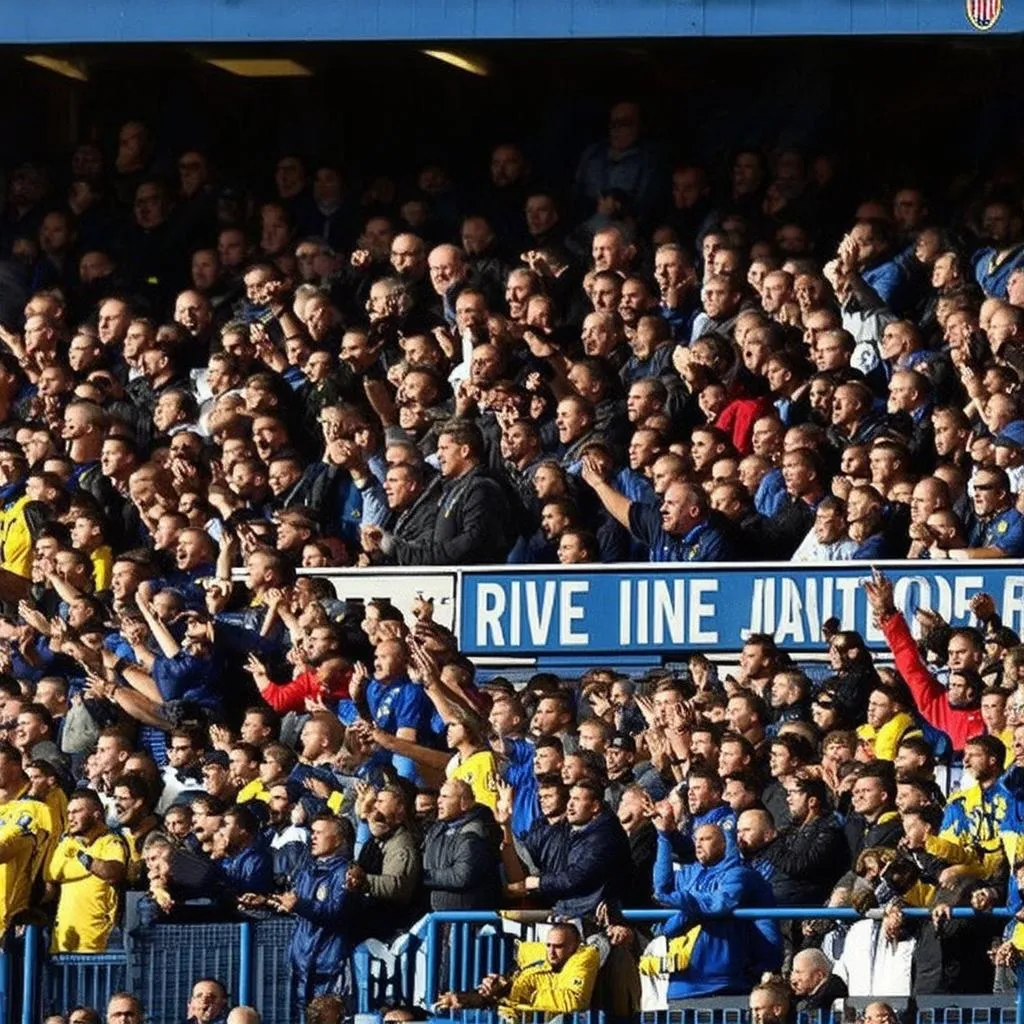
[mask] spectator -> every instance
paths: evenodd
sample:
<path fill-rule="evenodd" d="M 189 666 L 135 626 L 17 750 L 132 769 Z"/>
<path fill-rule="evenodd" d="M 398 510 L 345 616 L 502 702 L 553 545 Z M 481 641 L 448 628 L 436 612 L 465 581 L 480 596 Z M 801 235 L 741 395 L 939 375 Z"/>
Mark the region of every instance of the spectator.
<path fill-rule="evenodd" d="M 367 820 L 371 838 L 362 847 L 354 863 L 349 866 L 346 879 L 349 891 L 365 893 L 367 898 L 368 933 L 386 939 L 411 923 L 418 901 L 419 884 L 422 871 L 421 857 L 416 838 L 409 828 L 410 810 L 406 789 L 394 784 L 376 793 L 375 802 Z"/>
<path fill-rule="evenodd" d="M 750 1016 L 753 1024 L 781 1024 L 790 1018 L 790 993 L 783 984 L 769 981 L 758 984 L 751 991 L 749 1000 Z"/>
<path fill-rule="evenodd" d="M 226 1021 L 228 1010 L 228 996 L 223 984 L 215 979 L 200 979 L 193 986 L 188 1005 L 186 1024 L 221 1024 Z"/>
<path fill-rule="evenodd" d="M 882 627 L 896 662 L 897 670 L 910 688 L 919 712 L 930 724 L 948 734 L 957 750 L 962 750 L 967 740 L 984 732 L 984 724 L 977 703 L 981 689 L 980 677 L 969 669 L 952 674 L 948 691 L 930 674 L 921 661 L 905 620 L 894 608 L 891 582 L 879 573 L 871 582 L 864 585 L 873 610 Z"/>
<path fill-rule="evenodd" d="M 598 971 L 599 957 L 596 947 L 582 944 L 578 928 L 568 922 L 553 925 L 547 936 L 544 959 L 523 965 L 522 970 L 512 978 L 489 974 L 474 993 L 443 993 L 438 1002 L 438 1009 L 463 1009 L 497 1005 L 506 1010 L 521 1013 L 547 1012 L 558 1013 L 584 1012 L 588 1009 Z"/>
<path fill-rule="evenodd" d="M 659 830 L 658 852 L 655 867 L 655 899 L 676 912 L 664 926 L 664 934 L 670 939 L 682 937 L 687 948 L 672 955 L 668 995 L 671 999 L 744 991 L 752 965 L 778 968 L 782 960 L 778 946 L 771 952 L 771 938 L 778 942 L 777 928 L 770 922 L 764 922 L 765 936 L 752 924 L 745 921 L 720 917 L 721 913 L 743 905 L 772 906 L 772 899 L 768 886 L 757 873 L 741 865 L 735 855 L 727 852 L 725 834 L 717 825 L 700 826 L 695 836 L 696 861 L 677 871 L 672 870 L 670 847 L 663 831 Z"/>
<path fill-rule="evenodd" d="M 126 877 L 127 853 L 123 841 L 106 827 L 102 803 L 94 792 L 80 789 L 73 794 L 68 804 L 67 832 L 57 845 L 45 869 L 44 876 L 49 886 L 59 889 L 57 913 L 50 951 L 58 953 L 105 953 L 109 935 L 116 922 L 119 904 L 119 888 Z"/>
<path fill-rule="evenodd" d="M 123 992 L 117 992 L 110 997 L 107 1004 L 106 1015 L 107 1024 L 143 1024 L 144 1012 L 141 1002 L 133 995 Z"/>
<path fill-rule="evenodd" d="M 488 809 L 477 803 L 469 784 L 461 780 L 450 779 L 442 786 L 438 801 L 437 819 L 425 836 L 423 859 L 423 881 L 430 895 L 431 909 L 479 909 L 496 905 L 500 897 L 497 874 L 498 846 L 494 816 Z"/>
<path fill-rule="evenodd" d="M 844 999 L 848 995 L 845 983 L 833 974 L 831 961 L 818 949 L 805 949 L 795 954 L 790 975 L 790 987 L 797 1000 L 796 1007 L 798 1013 L 830 1012 L 837 1000 Z"/>
<path fill-rule="evenodd" d="M 268 898 L 256 893 L 246 893 L 239 902 L 244 906 L 256 906 L 263 902 L 282 912 L 295 914 L 298 919 L 289 950 L 295 998 L 302 1004 L 342 982 L 351 945 L 355 916 L 353 902 L 346 889 L 346 869 L 351 857 L 354 838 L 351 824 L 344 819 L 322 814 L 311 823 L 310 857 L 293 876 L 291 889 Z"/>

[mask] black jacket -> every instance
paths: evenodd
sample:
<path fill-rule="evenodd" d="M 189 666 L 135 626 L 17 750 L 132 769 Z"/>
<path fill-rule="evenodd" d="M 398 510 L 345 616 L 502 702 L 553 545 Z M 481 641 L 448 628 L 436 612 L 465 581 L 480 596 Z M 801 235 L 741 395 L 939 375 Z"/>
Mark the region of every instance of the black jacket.
<path fill-rule="evenodd" d="M 396 539 L 402 542 L 402 550 L 413 551 L 431 542 L 438 514 L 438 499 L 441 489 L 441 479 L 435 476 L 411 505 L 397 513 L 389 527 Z M 401 561 L 401 550 L 397 550 L 400 564 L 410 564 Z"/>
<path fill-rule="evenodd" d="M 777 876 L 770 880 L 778 904 L 792 906 L 813 906 L 824 902 L 836 882 L 849 866 L 850 858 L 845 837 L 837 822 L 832 816 L 816 818 L 801 826 L 791 826 L 781 831 L 777 841 L 771 847 L 767 857 L 776 868 Z"/>
<path fill-rule="evenodd" d="M 477 804 L 458 819 L 434 822 L 425 838 L 423 858 L 423 884 L 430 894 L 430 906 L 432 910 L 494 909 L 501 900 L 499 836 L 493 816 L 488 808 Z"/>
<path fill-rule="evenodd" d="M 465 565 L 503 563 L 512 543 L 507 513 L 508 504 L 500 486 L 479 467 L 475 467 L 459 478 L 445 482 L 442 487 L 433 531 L 430 537 L 415 545 L 398 536 L 394 537 L 394 550 L 400 565 Z"/>
<path fill-rule="evenodd" d="M 788 496 L 776 515 L 763 521 L 762 537 L 764 544 L 763 558 L 770 560 L 789 560 L 813 525 L 815 517 L 815 508 L 800 498 Z"/>
<path fill-rule="evenodd" d="M 797 1003 L 796 1008 L 798 1014 L 816 1014 L 820 1011 L 827 1015 L 836 1000 L 847 997 L 848 991 L 846 983 L 840 978 L 832 973 L 824 982 L 818 990 L 802 999 Z"/>
<path fill-rule="evenodd" d="M 903 834 L 901 821 L 898 813 L 893 810 L 883 813 L 875 823 L 871 824 L 859 813 L 852 812 L 848 815 L 845 826 L 845 832 L 852 862 L 855 862 L 859 854 L 865 849 L 876 847 L 895 848 Z"/>
<path fill-rule="evenodd" d="M 642 908 L 653 905 L 652 888 L 653 869 L 657 850 L 657 831 L 651 822 L 647 821 L 638 830 L 628 837 L 633 870 L 622 895 L 623 904 L 628 908 Z"/>

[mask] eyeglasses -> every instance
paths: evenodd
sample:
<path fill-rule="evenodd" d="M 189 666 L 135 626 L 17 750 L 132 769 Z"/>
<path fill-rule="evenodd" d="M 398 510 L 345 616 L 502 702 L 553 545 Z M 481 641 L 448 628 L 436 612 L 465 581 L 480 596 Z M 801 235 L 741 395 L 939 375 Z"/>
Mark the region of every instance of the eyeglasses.
<path fill-rule="evenodd" d="M 993 483 L 982 484 L 976 483 L 974 487 L 975 492 L 985 492 L 1000 490 L 1000 485 Z"/>

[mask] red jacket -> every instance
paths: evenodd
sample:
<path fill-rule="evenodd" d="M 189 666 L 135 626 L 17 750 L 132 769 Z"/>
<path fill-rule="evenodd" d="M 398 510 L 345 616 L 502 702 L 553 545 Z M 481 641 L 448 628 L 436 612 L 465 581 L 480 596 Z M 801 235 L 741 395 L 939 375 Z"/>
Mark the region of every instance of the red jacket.
<path fill-rule="evenodd" d="M 305 699 L 310 698 L 321 698 L 327 701 L 349 698 L 348 673 L 338 682 L 334 689 L 329 689 L 321 683 L 315 670 L 307 670 L 289 682 L 280 684 L 271 684 L 262 694 L 263 699 L 276 711 L 282 715 L 290 711 L 305 711 Z"/>
<path fill-rule="evenodd" d="M 748 455 L 752 450 L 752 435 L 754 423 L 772 409 L 768 399 L 762 397 L 752 398 L 740 395 L 732 398 L 719 414 L 714 425 L 729 434 L 733 445 L 741 455 Z"/>
<path fill-rule="evenodd" d="M 984 733 L 985 728 L 980 709 L 952 707 L 949 703 L 946 690 L 928 670 L 921 658 L 909 628 L 902 614 L 896 613 L 883 624 L 883 633 L 895 660 L 895 667 L 910 688 L 919 711 L 926 721 L 949 736 L 956 751 L 962 751 L 967 740 Z"/>

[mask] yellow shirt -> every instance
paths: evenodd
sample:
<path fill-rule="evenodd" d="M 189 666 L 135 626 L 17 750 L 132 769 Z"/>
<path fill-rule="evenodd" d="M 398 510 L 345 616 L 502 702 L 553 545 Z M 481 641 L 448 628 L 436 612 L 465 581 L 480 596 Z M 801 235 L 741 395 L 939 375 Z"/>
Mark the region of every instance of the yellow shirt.
<path fill-rule="evenodd" d="M 457 753 L 446 765 L 446 778 L 462 780 L 469 784 L 478 803 L 484 804 L 493 811 L 496 807 L 498 794 L 497 781 L 498 775 L 496 757 L 491 750 L 476 752 L 462 762 Z"/>
<path fill-rule="evenodd" d="M 0 558 L 0 567 L 25 578 L 30 578 L 33 555 L 33 540 L 25 517 L 24 510 L 29 501 L 28 496 L 22 496 L 6 509 L 0 509 L 0 550 L 3 554 Z"/>
<path fill-rule="evenodd" d="M 236 803 L 241 804 L 256 799 L 269 803 L 270 793 L 261 780 L 257 778 L 244 786 L 237 795 Z"/>
<path fill-rule="evenodd" d="M 143 868 L 142 847 L 146 838 L 156 828 L 151 828 L 141 833 L 133 833 L 130 829 L 121 827 L 120 837 L 124 844 L 127 852 L 127 873 L 126 880 L 130 886 L 136 885 L 143 876 Z"/>
<path fill-rule="evenodd" d="M 25 797 L 19 797 L 0 805 L 0 908 L 0 933 L 6 930 L 12 918 L 28 908 L 34 882 L 44 866 L 47 849 L 53 830 L 50 810 L 44 802 Z"/>
<path fill-rule="evenodd" d="M 102 545 L 96 549 L 89 555 L 92 565 L 95 592 L 103 591 L 109 588 L 112 574 L 113 554 L 111 547 L 107 545 Z"/>
<path fill-rule="evenodd" d="M 996 735 L 1003 742 L 1006 752 L 1004 763 L 1004 768 L 1008 769 L 1014 762 L 1013 750 L 1012 745 L 1014 728 L 1008 727 Z"/>
<path fill-rule="evenodd" d="M 920 736 L 921 732 L 914 724 L 912 717 L 908 714 L 900 712 L 878 729 L 868 724 L 863 724 L 857 728 L 857 737 L 872 745 L 875 760 L 893 761 L 898 747 L 904 738 L 913 735 Z"/>
<path fill-rule="evenodd" d="M 79 852 L 86 851 L 96 859 L 126 864 L 128 857 L 127 847 L 120 837 L 106 830 L 89 844 L 82 837 L 64 836 L 60 841 L 46 869 L 46 880 L 60 886 L 60 894 L 51 946 L 52 953 L 100 953 L 105 952 L 109 935 L 115 923 L 118 907 L 118 888 L 87 870 L 78 859 Z"/>
<path fill-rule="evenodd" d="M 560 1013 L 588 1011 L 599 966 L 599 952 L 594 946 L 582 945 L 567 960 L 560 971 L 554 972 L 545 959 L 525 966 L 515 977 L 504 1009 L 519 1012 L 530 1011 Z"/>

